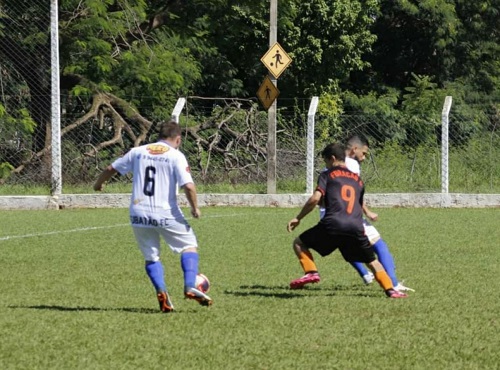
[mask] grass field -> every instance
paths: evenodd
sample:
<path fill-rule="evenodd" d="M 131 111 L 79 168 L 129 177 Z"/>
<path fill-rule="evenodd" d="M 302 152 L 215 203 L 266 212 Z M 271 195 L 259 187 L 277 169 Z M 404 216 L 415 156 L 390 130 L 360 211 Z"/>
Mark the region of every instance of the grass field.
<path fill-rule="evenodd" d="M 352 268 L 342 260 L 339 251 L 326 258 L 316 258 L 322 279 L 320 283 L 299 291 L 288 289 L 288 282 L 303 273 L 290 247 L 293 237 L 317 221 L 317 214 L 310 215 L 293 235 L 286 232 L 285 225 L 299 210 L 272 208 L 202 208 L 203 218 L 191 221 L 200 242 L 200 270 L 211 279 L 214 305 L 207 308 L 182 298 L 182 276 L 178 257 L 165 248 L 163 255 L 168 282 L 176 313 L 161 314 L 129 226 L 127 209 L 40 211 L 1 211 L 0 252 L 0 369 L 386 369 L 500 369 L 500 209 L 379 209 L 380 220 L 377 225 L 394 254 L 400 278 L 417 291 L 407 299 L 388 300 L 377 285 L 364 286 Z"/>

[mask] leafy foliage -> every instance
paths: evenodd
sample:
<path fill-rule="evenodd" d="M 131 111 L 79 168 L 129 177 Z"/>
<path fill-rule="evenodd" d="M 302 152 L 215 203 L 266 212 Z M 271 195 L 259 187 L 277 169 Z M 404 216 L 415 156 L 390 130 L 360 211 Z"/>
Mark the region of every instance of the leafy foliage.
<path fill-rule="evenodd" d="M 167 27 L 152 29 L 147 32 L 143 28 L 150 18 L 156 16 L 144 1 L 126 2 L 121 6 L 113 1 L 105 2 L 94 0 L 76 4 L 72 1 L 63 2 L 63 10 L 61 14 L 61 38 L 68 41 L 62 49 L 63 73 L 84 75 L 85 79 L 92 82 L 93 90 L 109 92 L 126 99 L 148 116 L 155 117 L 165 116 L 168 107 L 173 105 L 178 95 L 188 94 L 192 85 L 200 78 L 200 69 L 197 62 L 178 36 Z M 71 91 L 78 93 L 78 84 Z"/>
<path fill-rule="evenodd" d="M 454 145 L 465 147 L 484 129 L 495 125 L 500 99 L 499 1 L 433 0 L 371 0 L 307 1 L 292 0 L 279 3 L 277 39 L 292 58 L 292 63 L 279 80 L 281 114 L 290 120 L 280 122 L 282 132 L 301 133 L 306 107 L 297 104 L 297 99 L 320 95 L 319 139 L 338 138 L 355 129 L 357 124 L 342 115 L 346 111 L 365 115 L 361 125 L 375 137 L 391 138 L 410 150 L 433 143 L 440 135 L 438 124 L 443 97 L 453 95 L 455 112 L 465 119 L 452 123 L 451 129 L 455 135 Z M 82 149 L 80 141 L 87 145 L 78 161 L 104 158 L 149 139 L 155 122 L 168 118 L 178 96 L 226 97 L 253 98 L 267 71 L 259 60 L 269 48 L 269 2 L 214 0 L 179 1 L 175 0 L 61 0 L 59 6 L 59 24 L 63 125 L 63 136 L 72 154 Z M 24 171 L 35 162 L 47 167 L 50 160 L 50 74 L 49 1 L 4 0 L 0 14 L 0 40 L 1 74 L 0 129 L 7 141 L 0 146 L 1 162 L 8 162 L 18 172 Z M 204 113 L 199 122 L 223 117 L 215 108 Z M 374 144 L 382 147 L 385 138 Z M 50 173 L 47 168 L 36 173 Z"/>

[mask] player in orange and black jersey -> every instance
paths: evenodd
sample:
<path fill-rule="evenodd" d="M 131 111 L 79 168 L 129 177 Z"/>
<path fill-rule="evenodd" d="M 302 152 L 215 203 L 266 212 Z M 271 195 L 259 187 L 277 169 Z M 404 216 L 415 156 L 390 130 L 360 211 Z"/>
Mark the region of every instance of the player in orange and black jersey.
<path fill-rule="evenodd" d="M 391 281 L 383 267 L 376 258 L 373 248 L 365 234 L 362 217 L 363 213 L 362 207 L 363 203 L 364 187 L 363 183 L 359 176 L 353 172 L 349 171 L 345 165 L 345 147 L 340 144 L 330 144 L 323 150 L 322 155 L 328 169 L 320 174 L 317 186 L 313 194 L 307 201 L 298 215 L 290 221 L 287 226 L 288 232 L 292 231 L 300 224 L 300 220 L 313 210 L 323 200 L 326 211 L 325 215 L 318 224 L 304 232 L 294 240 L 293 248 L 305 273 L 301 278 L 292 281 L 289 286 L 293 289 L 301 288 L 306 284 L 319 282 L 320 278 L 312 255 L 309 249 L 313 249 L 322 256 L 326 256 L 333 252 L 338 246 L 344 259 L 349 262 L 359 261 L 367 264 L 378 282 L 390 298 L 403 298 L 408 296 L 395 290 Z"/>
<path fill-rule="evenodd" d="M 364 194 L 364 186 L 362 181 L 357 174 L 350 171 L 343 165 L 336 165 L 320 174 L 316 190 L 321 192 L 325 208 L 325 214 L 320 222 L 329 233 L 353 235 L 364 235 L 364 227 L 362 221 L 363 210 L 362 209 L 362 202 Z"/>

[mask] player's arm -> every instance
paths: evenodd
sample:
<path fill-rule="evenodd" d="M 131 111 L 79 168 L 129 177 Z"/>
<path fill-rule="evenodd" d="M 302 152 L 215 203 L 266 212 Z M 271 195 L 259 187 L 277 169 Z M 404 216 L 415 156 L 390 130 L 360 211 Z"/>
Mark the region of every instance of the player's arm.
<path fill-rule="evenodd" d="M 181 187 L 184 191 L 188 202 L 191 208 L 191 213 L 194 218 L 198 218 L 201 216 L 201 212 L 198 207 L 197 198 L 197 193 L 196 188 L 194 183 L 190 182 L 188 182 Z"/>
<path fill-rule="evenodd" d="M 304 218 L 308 214 L 318 205 L 321 199 L 323 194 L 319 190 L 315 190 L 313 194 L 306 202 L 297 216 L 288 222 L 287 229 L 290 232 L 296 228 L 300 224 L 300 220 Z"/>
<path fill-rule="evenodd" d="M 372 221 L 377 221 L 378 217 L 378 214 L 374 212 L 371 211 L 368 207 L 364 201 L 362 205 L 363 212 L 366 216 L 366 217 Z"/>
<path fill-rule="evenodd" d="M 94 184 L 93 189 L 96 191 L 102 191 L 105 183 L 118 172 L 110 165 L 105 169 L 104 169 L 98 177 L 95 183 Z"/>

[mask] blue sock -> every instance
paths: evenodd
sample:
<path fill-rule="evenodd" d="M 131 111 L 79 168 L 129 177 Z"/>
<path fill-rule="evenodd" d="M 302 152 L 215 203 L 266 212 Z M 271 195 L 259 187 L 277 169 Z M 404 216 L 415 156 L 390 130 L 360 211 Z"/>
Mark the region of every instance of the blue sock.
<path fill-rule="evenodd" d="M 181 254 L 181 263 L 182 269 L 184 273 L 184 284 L 185 288 L 190 287 L 194 287 L 195 285 L 196 276 L 198 273 L 198 267 L 199 257 L 197 252 L 186 252 Z"/>
<path fill-rule="evenodd" d="M 394 286 L 398 285 L 398 280 L 396 276 L 395 268 L 395 264 L 392 256 L 387 245 L 383 239 L 379 239 L 373 246 L 375 252 L 378 257 L 379 262 L 381 263 L 389 276 Z"/>
<path fill-rule="evenodd" d="M 368 271 L 364 263 L 358 262 L 350 262 L 350 263 L 355 269 L 361 277 L 362 277 L 368 273 Z"/>
<path fill-rule="evenodd" d="M 155 288 L 157 293 L 161 292 L 166 291 L 166 286 L 164 278 L 164 272 L 162 263 L 159 261 L 154 262 L 152 261 L 147 261 L 145 266 L 146 272 Z"/>

